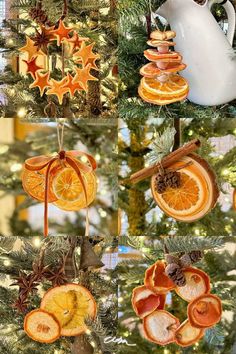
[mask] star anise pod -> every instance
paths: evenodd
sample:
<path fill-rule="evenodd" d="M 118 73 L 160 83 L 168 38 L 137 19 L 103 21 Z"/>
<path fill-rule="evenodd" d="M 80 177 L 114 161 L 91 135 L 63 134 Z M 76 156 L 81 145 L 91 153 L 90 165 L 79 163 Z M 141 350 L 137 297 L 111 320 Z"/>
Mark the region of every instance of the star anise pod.
<path fill-rule="evenodd" d="M 34 281 L 39 281 L 43 279 L 46 272 L 48 271 L 49 267 L 50 266 L 44 266 L 41 264 L 37 263 L 33 263 L 32 267 L 34 276 Z"/>
<path fill-rule="evenodd" d="M 54 270 L 50 270 L 44 274 L 44 276 L 47 280 L 51 281 L 53 286 L 58 286 L 63 285 L 67 283 L 68 283 L 67 277 L 66 277 L 64 269 L 64 265 Z"/>
<path fill-rule="evenodd" d="M 25 299 L 18 298 L 16 302 L 12 305 L 12 307 L 18 310 L 18 311 L 23 313 L 27 311 L 29 303 L 30 302 Z"/>
<path fill-rule="evenodd" d="M 34 46 L 36 46 L 38 51 L 41 49 L 43 52 L 47 54 L 47 47 L 50 41 L 50 35 L 46 33 L 46 32 L 43 27 L 41 30 L 41 34 L 36 28 L 37 35 L 31 39 L 34 41 Z"/>
<path fill-rule="evenodd" d="M 40 284 L 36 282 L 35 281 L 33 272 L 27 275 L 26 273 L 20 271 L 19 275 L 20 276 L 14 279 L 17 281 L 9 285 L 12 286 L 19 286 L 21 294 L 22 293 L 28 293 L 37 291 L 37 286 Z"/>

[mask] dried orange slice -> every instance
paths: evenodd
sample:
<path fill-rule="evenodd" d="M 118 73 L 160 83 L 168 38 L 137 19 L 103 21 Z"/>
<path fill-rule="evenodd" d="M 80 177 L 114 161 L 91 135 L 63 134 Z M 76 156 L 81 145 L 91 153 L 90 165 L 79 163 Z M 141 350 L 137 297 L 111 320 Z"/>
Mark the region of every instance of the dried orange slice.
<path fill-rule="evenodd" d="M 152 32 L 151 31 L 150 38 L 160 40 L 167 40 L 175 38 L 176 34 L 176 32 L 172 31 L 168 30 L 170 31 L 164 31 L 164 32 L 157 30 L 156 30 Z"/>
<path fill-rule="evenodd" d="M 151 188 L 154 199 L 160 208 L 168 215 L 179 221 L 192 222 L 201 218 L 211 210 L 215 205 L 219 195 L 219 191 L 217 185 L 215 175 L 206 161 L 198 156 L 193 154 L 190 154 L 171 166 L 170 169 L 175 169 L 179 168 L 187 163 L 191 163 L 190 165 L 186 166 L 179 170 L 181 182 L 180 188 L 174 188 L 168 187 L 163 194 L 156 193 L 155 184 L 155 174 L 151 180 Z"/>
<path fill-rule="evenodd" d="M 57 340 L 60 336 L 61 327 L 54 315 L 40 309 L 32 311 L 25 316 L 24 323 L 24 329 L 28 336 L 34 340 L 43 343 L 52 343 Z"/>
<path fill-rule="evenodd" d="M 175 46 L 176 44 L 175 42 L 162 40 L 152 39 L 147 41 L 147 44 L 153 47 L 158 47 L 162 46 L 165 47 Z"/>
<path fill-rule="evenodd" d="M 188 94 L 188 90 L 185 94 L 181 95 L 175 95 L 174 92 L 172 96 L 165 97 L 164 95 L 156 95 L 152 94 L 143 88 L 141 84 L 138 89 L 138 92 L 141 98 L 145 101 L 149 103 L 150 103 L 162 106 L 162 105 L 166 105 L 180 101 L 185 100 Z"/>
<path fill-rule="evenodd" d="M 95 318 L 96 314 L 97 308 L 95 300 L 91 294 L 87 289 L 80 285 L 76 284 L 69 284 L 61 286 L 55 287 L 49 290 L 44 296 L 41 303 L 41 309 L 53 314 L 61 326 L 61 336 L 76 336 L 81 334 L 85 332 L 87 328 L 84 321 L 88 317 Z"/>
<path fill-rule="evenodd" d="M 190 324 L 195 327 L 200 328 L 207 328 L 211 327 L 220 321 L 222 313 L 222 304 L 220 298 L 214 295 L 210 294 L 205 294 L 200 296 L 188 305 L 188 316 Z"/>
<path fill-rule="evenodd" d="M 133 308 L 137 315 L 141 318 L 143 318 L 148 315 L 154 311 L 158 309 L 164 309 L 166 296 L 161 294 L 156 294 L 150 290 L 145 286 L 140 286 L 133 289 L 132 298 L 132 304 Z"/>
<path fill-rule="evenodd" d="M 173 91 L 178 89 L 181 94 L 186 89 L 182 87 L 178 88 L 179 83 L 183 81 L 181 76 L 178 76 L 178 81 L 176 76 L 172 76 L 165 82 L 161 84 L 158 80 L 158 76 L 162 75 L 162 74 L 175 72 L 183 70 L 186 68 L 186 64 L 167 63 L 167 68 L 162 70 L 158 68 L 155 63 L 149 63 L 145 65 L 140 69 L 140 74 L 146 78 L 146 80 L 141 81 L 142 87 L 149 92 L 155 95 L 157 94 L 161 95 L 166 92 L 170 95 L 174 93 L 178 93 L 178 91 Z M 185 86 L 187 83 L 185 80 Z M 176 83 L 174 83 L 177 82 L 177 86 Z"/>
<path fill-rule="evenodd" d="M 57 176 L 54 177 L 52 185 L 54 194 L 56 195 L 57 199 L 65 201 L 72 202 L 76 201 L 83 196 L 83 187 L 79 178 L 76 172 L 71 168 L 64 168 L 55 175 Z"/>
<path fill-rule="evenodd" d="M 147 77 L 142 78 L 141 83 L 142 87 L 148 92 L 154 95 L 160 96 L 160 98 L 162 97 L 167 100 L 168 98 L 172 99 L 173 96 L 178 97 L 176 96 L 186 95 L 188 92 L 188 84 L 186 80 L 182 77 L 178 75 L 170 75 L 169 80 L 163 83 L 159 82 L 157 79 L 149 78 L 145 78 Z"/>
<path fill-rule="evenodd" d="M 144 51 L 144 56 L 150 61 L 154 62 L 161 61 L 170 63 L 172 62 L 179 63 L 182 61 L 182 57 L 179 53 L 175 52 L 160 53 L 155 49 L 148 49 Z"/>
<path fill-rule="evenodd" d="M 191 267 L 188 267 L 183 270 L 186 280 L 186 285 L 181 287 L 176 286 L 175 290 L 178 295 L 185 300 L 189 302 L 192 301 L 202 295 L 210 292 L 210 279 L 208 275 L 206 273 L 199 269 Z"/>
<path fill-rule="evenodd" d="M 147 339 L 151 341 L 160 345 L 166 345 L 175 341 L 175 332 L 177 328 L 178 328 L 180 324 L 178 318 L 177 318 L 168 312 L 164 310 L 157 310 L 144 318 L 143 323 L 144 332 Z"/>
<path fill-rule="evenodd" d="M 189 320 L 185 320 L 180 326 L 175 333 L 175 339 L 177 344 L 183 347 L 186 347 L 194 344 L 195 343 L 204 336 L 204 329 L 202 329 L 194 327 L 190 324 Z"/>
<path fill-rule="evenodd" d="M 41 202 L 45 201 L 45 180 L 46 168 L 43 169 L 39 171 L 30 171 L 24 168 L 22 174 L 22 183 L 24 191 L 28 194 L 33 198 Z M 48 202 L 53 202 L 57 200 L 57 198 L 53 191 L 52 186 L 52 182 L 54 175 L 53 173 L 50 174 L 49 183 Z"/>
<path fill-rule="evenodd" d="M 73 201 L 66 201 L 61 199 L 54 202 L 54 205 L 63 210 L 70 211 L 77 211 L 86 207 L 91 204 L 94 200 L 96 195 L 97 185 L 97 181 L 96 176 L 94 172 L 90 172 L 83 175 L 84 181 L 86 187 L 87 193 L 87 202 L 86 204 L 86 199 L 82 189 L 82 191 L 78 200 Z"/>
<path fill-rule="evenodd" d="M 163 261 L 157 261 L 157 262 L 147 269 L 145 275 L 144 283 L 147 288 L 158 294 L 165 294 L 169 291 L 176 287 L 175 286 L 175 285 L 172 281 L 165 273 L 165 269 L 166 265 Z"/>

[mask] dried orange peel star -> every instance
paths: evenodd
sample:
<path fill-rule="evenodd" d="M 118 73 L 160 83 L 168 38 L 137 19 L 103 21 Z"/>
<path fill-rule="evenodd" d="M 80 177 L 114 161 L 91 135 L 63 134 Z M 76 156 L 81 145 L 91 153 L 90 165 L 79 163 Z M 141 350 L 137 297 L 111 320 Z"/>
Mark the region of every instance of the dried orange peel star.
<path fill-rule="evenodd" d="M 132 299 L 132 304 L 133 308 L 138 316 L 141 318 L 143 318 L 154 311 L 158 309 L 164 309 L 165 305 L 166 295 L 160 294 L 156 294 L 149 289 L 145 286 L 140 286 L 134 289 L 133 288 Z"/>
<path fill-rule="evenodd" d="M 25 46 L 20 48 L 19 51 L 24 52 L 28 54 L 28 60 L 30 61 L 33 57 L 38 56 L 45 56 L 45 54 L 42 50 L 38 50 L 36 46 L 35 47 L 35 43 L 30 37 L 26 36 L 26 44 Z"/>
<path fill-rule="evenodd" d="M 44 74 L 38 71 L 35 74 L 35 80 L 30 86 L 30 88 L 34 88 L 38 87 L 40 91 L 40 96 L 44 96 L 43 95 L 45 91 L 48 87 L 51 87 L 51 83 L 49 79 L 50 79 L 50 73 L 48 72 L 44 73 Z"/>
<path fill-rule="evenodd" d="M 62 20 L 61 21 L 60 19 L 58 28 L 52 31 L 49 32 L 56 37 L 57 41 L 57 44 L 59 47 L 64 40 L 69 40 L 70 38 L 69 34 L 73 31 L 73 28 L 65 26 Z"/>
<path fill-rule="evenodd" d="M 63 98 L 64 96 L 69 90 L 65 85 L 67 81 L 67 77 L 66 77 L 59 81 L 52 79 L 51 78 L 50 85 L 50 89 L 45 93 L 48 95 L 53 95 L 57 96 L 59 103 L 62 104 Z"/>
<path fill-rule="evenodd" d="M 43 69 L 42 67 L 37 65 L 37 58 L 39 57 L 33 57 L 32 59 L 28 61 L 29 60 L 23 60 L 23 62 L 27 65 L 27 69 L 26 72 L 31 74 L 31 76 L 32 76 L 34 80 L 35 78 L 36 72 Z"/>
<path fill-rule="evenodd" d="M 93 48 L 95 44 L 96 43 L 92 43 L 88 45 L 87 46 L 85 42 L 82 42 L 81 48 L 74 54 L 75 57 L 80 59 L 82 61 L 83 67 L 85 67 L 87 63 L 88 65 L 89 60 L 95 60 L 99 58 L 100 56 L 97 54 L 93 52 Z"/>
<path fill-rule="evenodd" d="M 93 81 L 97 81 L 99 80 L 90 74 L 91 64 L 87 64 L 84 68 L 80 69 L 81 68 L 76 68 L 76 74 L 72 82 L 73 83 L 79 83 L 84 90 L 87 91 L 88 89 L 88 81 L 92 80 Z"/>
<path fill-rule="evenodd" d="M 145 276 L 144 283 L 146 287 L 156 293 L 161 294 L 165 294 L 169 291 L 175 288 L 175 284 L 168 277 L 165 273 L 165 269 L 166 265 L 163 261 L 158 261 L 146 270 Z"/>

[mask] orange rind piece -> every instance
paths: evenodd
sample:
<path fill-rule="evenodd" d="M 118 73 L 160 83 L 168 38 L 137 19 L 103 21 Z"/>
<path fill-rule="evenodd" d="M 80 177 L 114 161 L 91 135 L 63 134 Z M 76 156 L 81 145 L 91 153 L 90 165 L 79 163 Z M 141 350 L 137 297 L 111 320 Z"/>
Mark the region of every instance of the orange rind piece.
<path fill-rule="evenodd" d="M 59 323 L 54 315 L 47 312 L 41 309 L 37 309 L 32 311 L 25 316 L 24 323 L 24 329 L 28 336 L 35 341 L 42 343 L 47 343 L 47 344 L 55 342 L 60 336 L 61 332 L 61 328 Z"/>
<path fill-rule="evenodd" d="M 180 326 L 175 333 L 175 340 L 178 345 L 182 347 L 187 347 L 192 345 L 199 341 L 204 335 L 204 329 L 194 327 L 190 324 L 189 320 L 185 320 Z"/>
<path fill-rule="evenodd" d="M 211 288 L 210 283 L 210 279 L 208 275 L 203 271 L 199 269 L 191 267 L 190 267 L 183 269 L 183 270 L 186 280 L 186 285 L 181 287 L 176 286 L 175 290 L 178 295 L 183 299 L 188 302 L 190 302 L 194 300 L 200 296 L 209 293 Z"/>
<path fill-rule="evenodd" d="M 156 193 L 155 184 L 155 174 L 151 180 L 151 188 L 153 196 L 157 204 L 163 211 L 166 214 L 177 220 L 187 222 L 193 222 L 201 218 L 209 212 L 216 204 L 219 194 L 219 190 L 217 185 L 215 173 L 214 172 L 206 161 L 197 155 L 193 154 L 189 154 L 169 167 L 171 170 L 179 169 L 181 184 L 180 188 L 174 188 L 168 187 L 163 194 Z"/>
<path fill-rule="evenodd" d="M 151 40 L 152 39 L 159 40 L 167 40 L 172 39 L 176 37 L 176 32 L 170 30 L 168 31 L 162 31 L 164 32 L 157 30 L 153 31 L 150 35 Z"/>
<path fill-rule="evenodd" d="M 168 312 L 164 310 L 157 310 L 152 313 L 144 318 L 143 323 L 144 332 L 146 339 L 157 344 L 164 346 L 175 341 L 175 333 L 180 324 L 179 319 L 174 316 Z"/>
<path fill-rule="evenodd" d="M 157 262 L 147 269 L 145 275 L 144 283 L 147 288 L 158 294 L 165 294 L 171 290 L 175 288 L 175 285 L 171 279 L 165 274 L 165 270 L 166 264 L 162 261 L 157 261 Z"/>
<path fill-rule="evenodd" d="M 222 310 L 222 303 L 220 298 L 215 295 L 209 294 L 203 294 L 190 303 L 187 310 L 188 314 L 188 318 L 191 325 L 197 328 L 208 328 L 213 326 L 221 320 Z"/>
<path fill-rule="evenodd" d="M 96 315 L 97 311 L 97 306 L 95 300 L 90 292 L 84 287 L 80 285 L 76 284 L 67 284 L 65 285 L 59 286 L 49 289 L 45 294 L 42 300 L 41 305 L 41 309 L 53 314 L 61 326 L 61 336 L 77 336 L 84 333 L 87 329 L 87 327 L 84 320 L 88 317 L 94 319 Z"/>
<path fill-rule="evenodd" d="M 143 318 L 150 314 L 154 311 L 158 309 L 164 309 L 165 305 L 166 295 L 162 294 L 156 294 L 145 286 L 140 286 L 133 289 L 132 298 L 132 305 L 135 312 L 140 318 Z"/>

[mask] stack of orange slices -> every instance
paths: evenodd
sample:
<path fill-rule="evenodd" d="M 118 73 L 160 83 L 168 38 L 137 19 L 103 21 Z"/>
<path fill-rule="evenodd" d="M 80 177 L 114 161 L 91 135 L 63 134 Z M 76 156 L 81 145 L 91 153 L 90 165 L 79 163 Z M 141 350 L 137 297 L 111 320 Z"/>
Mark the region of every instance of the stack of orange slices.
<path fill-rule="evenodd" d="M 156 49 L 148 49 L 144 51 L 144 56 L 151 62 L 140 68 L 140 73 L 143 77 L 138 90 L 140 97 L 147 102 L 159 105 L 165 105 L 183 100 L 188 96 L 189 88 L 187 81 L 176 73 L 185 69 L 186 65 L 182 63 L 182 56 L 176 52 L 170 51 L 170 47 L 176 45 L 172 40 L 176 35 L 174 31 L 168 31 L 162 32 L 158 30 L 151 33 L 151 38 L 147 43 Z"/>

